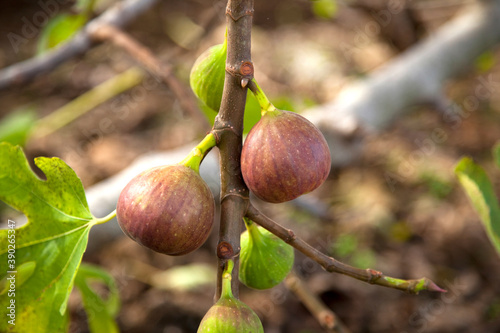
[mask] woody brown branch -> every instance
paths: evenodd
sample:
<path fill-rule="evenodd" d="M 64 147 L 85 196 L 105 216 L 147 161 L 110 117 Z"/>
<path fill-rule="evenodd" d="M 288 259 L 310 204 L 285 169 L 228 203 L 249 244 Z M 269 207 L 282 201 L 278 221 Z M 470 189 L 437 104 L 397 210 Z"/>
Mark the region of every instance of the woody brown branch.
<path fill-rule="evenodd" d="M 241 75 L 229 69 L 236 69 L 236 72 L 240 72 L 242 63 L 251 63 L 251 38 L 252 16 L 247 14 L 253 12 L 253 0 L 229 0 L 226 9 L 227 31 L 227 41 L 228 45 L 226 65 L 226 72 L 221 106 L 218 115 L 215 120 L 214 129 L 218 137 L 218 146 L 220 153 L 221 195 L 221 211 L 218 250 L 222 247 L 230 248 L 233 254 L 235 267 L 232 272 L 232 290 L 235 297 L 239 295 L 238 269 L 239 265 L 240 237 L 243 216 L 248 206 L 248 190 L 242 178 L 240 166 L 240 158 L 242 146 L 243 121 L 247 90 L 241 84 Z M 217 300 L 221 293 L 223 267 L 227 259 L 219 254 L 217 289 L 215 297 Z"/>

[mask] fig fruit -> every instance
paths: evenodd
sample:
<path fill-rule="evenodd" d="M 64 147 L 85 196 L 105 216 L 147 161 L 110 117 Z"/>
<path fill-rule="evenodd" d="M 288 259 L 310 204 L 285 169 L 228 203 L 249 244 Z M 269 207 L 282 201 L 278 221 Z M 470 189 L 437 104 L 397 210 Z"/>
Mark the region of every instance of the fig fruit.
<path fill-rule="evenodd" d="M 240 245 L 241 243 L 239 277 L 240 281 L 247 286 L 256 289 L 268 289 L 277 285 L 283 281 L 291 270 L 294 262 L 294 251 L 292 247 L 270 232 L 250 221 L 245 221 L 247 226 L 247 230 L 241 234 Z"/>
<path fill-rule="evenodd" d="M 209 235 L 213 225 L 215 206 L 213 196 L 209 188 L 196 170 L 181 163 L 179 164 L 156 167 L 145 171 L 133 178 L 122 191 L 119 197 L 117 207 L 117 219 L 122 230 L 131 238 L 137 242 L 157 252 L 170 255 L 181 255 L 194 251 L 205 242 Z"/>
<path fill-rule="evenodd" d="M 217 112 L 220 108 L 224 86 L 227 45 L 226 38 L 224 42 L 225 43 L 213 46 L 200 55 L 193 65 L 190 75 L 190 84 L 193 91 L 198 98 L 207 106 Z"/>
<path fill-rule="evenodd" d="M 234 264 L 232 260 L 229 260 L 223 275 L 222 284 L 222 291 L 220 299 L 210 308 L 203 318 L 198 329 L 197 333 L 264 333 L 262 324 L 256 313 L 247 305 L 234 297 L 231 290 L 231 274 Z"/>
<path fill-rule="evenodd" d="M 330 153 L 327 142 L 321 132 L 310 122 L 305 118 L 293 112 L 280 110 L 273 107 L 269 110 L 263 111 L 262 117 L 249 133 L 243 145 L 241 157 L 241 168 L 244 181 L 252 192 L 258 197 L 265 201 L 273 203 L 280 203 L 294 199 L 319 187 L 326 179 L 329 173 L 331 164 Z"/>

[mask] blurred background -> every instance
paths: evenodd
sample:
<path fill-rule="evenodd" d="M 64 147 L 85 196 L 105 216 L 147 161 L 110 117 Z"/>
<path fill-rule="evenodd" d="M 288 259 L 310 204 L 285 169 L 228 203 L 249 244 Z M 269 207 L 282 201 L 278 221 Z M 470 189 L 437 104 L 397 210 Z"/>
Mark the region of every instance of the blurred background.
<path fill-rule="evenodd" d="M 325 185 L 298 201 L 275 205 L 255 201 L 259 208 L 322 251 L 353 266 L 377 269 L 388 275 L 408 279 L 427 276 L 449 292 L 445 294 L 422 293 L 417 296 L 375 286 L 323 271 L 320 266 L 296 252 L 295 271 L 352 332 L 500 332 L 500 259 L 452 170 L 462 156 L 471 156 L 488 173 L 496 191 L 500 194 L 500 171 L 493 161 L 491 150 L 500 137 L 500 50 L 493 48 L 485 51 L 442 86 L 443 101 L 422 101 L 382 131 L 369 136 L 358 157 L 344 165 L 334 167 Z M 173 152 L 202 138 L 208 129 L 198 119 L 186 112 L 175 94 L 144 71 L 128 71 L 139 64 L 127 53 L 110 43 L 102 43 L 29 83 L 0 90 L 0 138 L 22 144 L 30 161 L 37 156 L 59 156 L 77 172 L 85 187 L 93 187 L 125 170 L 136 159 L 152 152 Z M 255 0 L 254 27 L 252 34 L 252 55 L 259 83 L 276 107 L 301 112 L 335 99 L 343 87 L 369 76 L 371 72 L 413 50 L 413 46 L 433 35 L 449 21 L 469 11 L 478 1 L 469 0 L 357 1 Z M 183 257 L 171 257 L 153 253 L 126 238 L 116 227 L 89 248 L 83 260 L 103 267 L 116 279 L 123 305 L 116 320 L 122 332 L 151 332 L 174 333 L 193 332 L 212 303 L 215 286 L 217 229 L 203 248 Z M 152 50 L 159 59 L 170 65 L 179 81 L 189 88 L 189 73 L 196 58 L 209 47 L 224 41 L 226 0 L 164 0 L 136 18 L 124 30 Z M 114 4 L 113 0 L 81 1 L 77 4 L 61 1 L 50 21 L 37 16 L 46 2 L 3 0 L 0 13 L 0 69 L 42 53 Z M 269 291 L 255 291 L 241 286 L 241 299 L 258 313 L 267 332 L 307 333 L 326 332 L 291 291 L 282 284 Z M 68 104 L 97 86 L 107 97 L 95 107 L 83 108 L 82 115 L 63 126 L 54 126 L 49 133 L 33 136 L 31 130 L 54 112 L 75 107 Z M 486 80 L 490 91 L 457 122 L 447 121 L 439 102 L 462 104 L 483 90 Z M 88 332 L 86 315 L 77 291 L 70 297 L 71 332 Z M 258 111 L 248 106 L 247 131 L 258 118 Z M 1 222 L 17 214 L 0 202 Z M 443 137 L 428 144 L 438 128 Z M 212 120 L 216 113 L 203 109 L 202 113 Z M 103 87 L 101 83 L 115 79 L 114 84 Z M 92 104 L 83 98 L 83 106 Z"/>

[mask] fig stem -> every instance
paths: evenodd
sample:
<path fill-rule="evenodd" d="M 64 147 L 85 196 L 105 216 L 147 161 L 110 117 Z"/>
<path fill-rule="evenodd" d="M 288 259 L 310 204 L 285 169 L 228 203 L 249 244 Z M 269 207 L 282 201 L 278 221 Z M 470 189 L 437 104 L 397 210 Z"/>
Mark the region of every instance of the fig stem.
<path fill-rule="evenodd" d="M 199 168 L 201 163 L 203 159 L 206 155 L 216 144 L 216 136 L 211 132 L 206 135 L 204 139 L 194 148 L 191 151 L 185 159 L 180 162 L 180 163 L 190 168 L 199 174 Z"/>
<path fill-rule="evenodd" d="M 255 96 L 261 108 L 261 112 L 262 116 L 266 114 L 267 112 L 271 112 L 276 110 L 276 107 L 272 104 L 263 91 L 257 83 L 254 77 L 250 82 L 249 81 L 248 87 L 252 92 Z"/>
<path fill-rule="evenodd" d="M 228 0 L 226 8 L 227 47 L 226 69 L 223 93 L 219 113 L 215 119 L 213 129 L 217 134 L 217 145 L 219 149 L 220 181 L 220 218 L 218 247 L 223 245 L 234 253 L 233 260 L 236 268 L 232 272 L 232 292 L 235 298 L 238 298 L 239 292 L 238 270 L 239 261 L 241 222 L 247 208 L 249 192 L 241 174 L 240 160 L 243 137 L 244 112 L 247 94 L 247 88 L 241 87 L 241 75 L 235 75 L 235 72 L 239 73 L 243 63 L 251 63 L 251 39 L 253 4 L 254 0 Z M 229 258 L 218 255 L 217 287 L 214 299 L 218 299 L 221 295 L 223 268 Z"/>
<path fill-rule="evenodd" d="M 232 272 L 234 265 L 234 261 L 232 260 L 228 260 L 225 267 L 222 278 L 222 287 L 221 298 L 225 298 L 227 299 L 234 298 L 232 291 L 231 283 L 232 277 Z"/>
<path fill-rule="evenodd" d="M 106 216 L 101 218 L 95 218 L 94 221 L 95 225 L 102 224 L 108 222 L 114 218 L 116 217 L 116 209 L 114 210 Z"/>
<path fill-rule="evenodd" d="M 316 249 L 299 237 L 295 235 L 293 231 L 282 226 L 256 209 L 251 203 L 245 215 L 256 223 L 263 227 L 283 240 L 322 266 L 326 271 L 343 274 L 348 276 L 368 283 L 404 291 L 413 294 L 417 294 L 421 291 L 425 290 L 435 292 L 445 292 L 447 291 L 439 287 L 432 281 L 425 277 L 418 279 L 405 280 L 387 276 L 381 272 L 371 269 L 362 269 L 350 266 L 327 255 Z"/>

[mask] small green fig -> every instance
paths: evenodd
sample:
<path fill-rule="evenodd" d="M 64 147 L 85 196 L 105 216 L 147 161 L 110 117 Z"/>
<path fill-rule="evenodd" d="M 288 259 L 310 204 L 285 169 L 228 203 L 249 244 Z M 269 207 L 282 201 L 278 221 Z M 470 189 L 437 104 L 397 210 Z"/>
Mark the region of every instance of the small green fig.
<path fill-rule="evenodd" d="M 273 108 L 272 110 L 263 112 L 262 117 L 249 133 L 243 145 L 241 157 L 241 169 L 244 180 L 251 191 L 258 197 L 265 201 L 273 203 L 280 203 L 294 199 L 319 187 L 326 179 L 330 171 L 331 163 L 330 153 L 327 142 L 321 132 L 309 121 L 298 114 Z"/>
<path fill-rule="evenodd" d="M 245 220 L 248 229 L 242 233 L 240 240 L 241 251 L 240 252 L 240 259 L 239 278 L 242 283 L 249 287 L 256 289 L 268 289 L 273 287 L 282 282 L 292 269 L 294 261 L 294 251 L 292 247 L 270 232 L 249 220 Z"/>
<path fill-rule="evenodd" d="M 220 108 L 224 86 L 227 45 L 226 39 L 223 44 L 213 46 L 200 55 L 193 65 L 190 75 L 190 84 L 193 91 L 198 98 L 207 106 L 217 112 Z"/>
<path fill-rule="evenodd" d="M 222 285 L 222 291 L 220 299 L 210 308 L 203 318 L 198 329 L 197 333 L 264 333 L 262 324 L 256 313 L 247 305 L 234 297 L 231 290 L 231 274 L 234 264 L 230 259 L 223 274 Z"/>
<path fill-rule="evenodd" d="M 182 255 L 193 251 L 200 247 L 207 239 L 213 226 L 215 207 L 214 198 L 209 188 L 197 171 L 183 164 L 177 164 L 152 168 L 138 175 L 130 181 L 122 191 L 119 197 L 117 207 L 117 220 L 124 233 L 137 242 L 157 252 L 170 255 Z"/>

